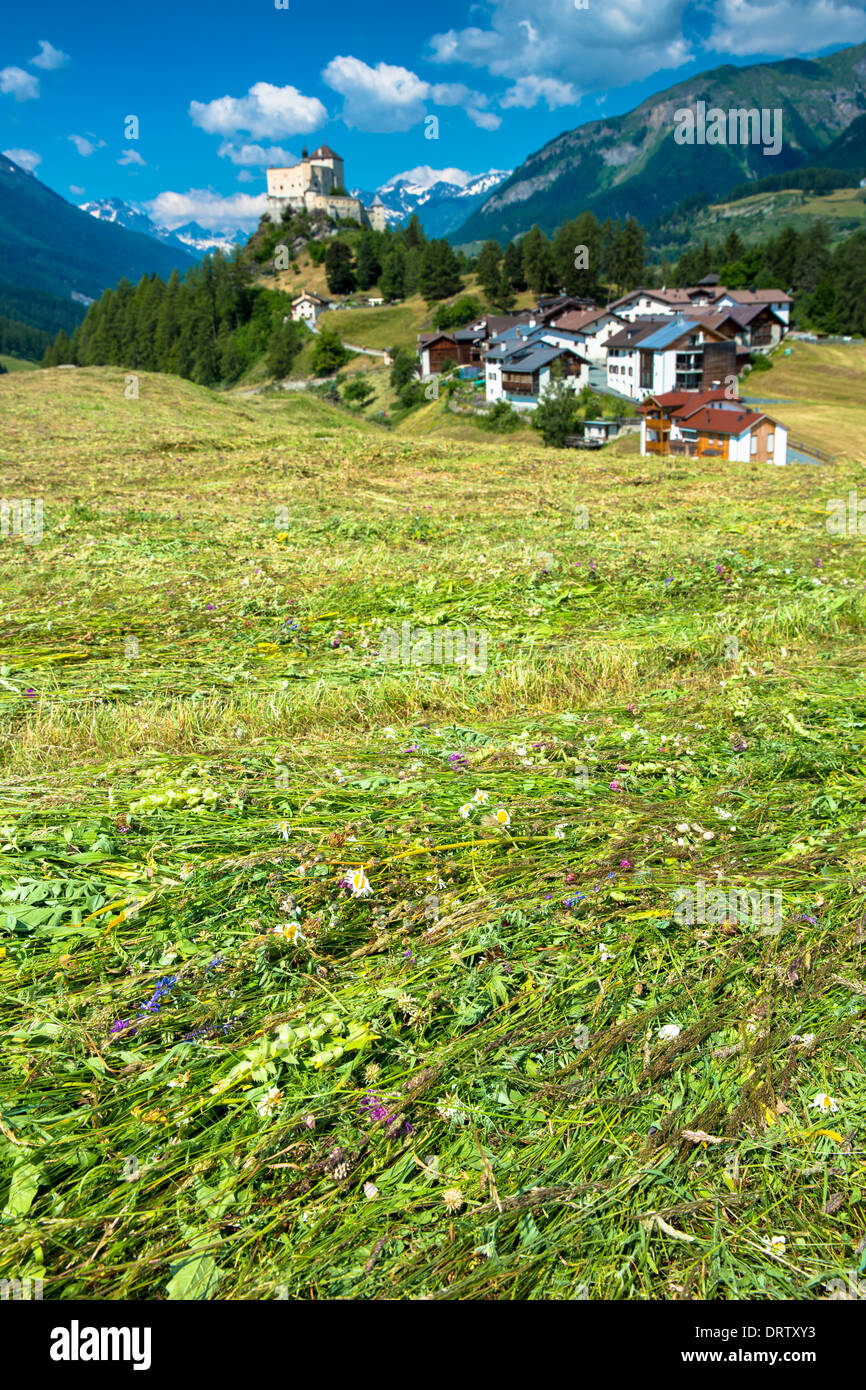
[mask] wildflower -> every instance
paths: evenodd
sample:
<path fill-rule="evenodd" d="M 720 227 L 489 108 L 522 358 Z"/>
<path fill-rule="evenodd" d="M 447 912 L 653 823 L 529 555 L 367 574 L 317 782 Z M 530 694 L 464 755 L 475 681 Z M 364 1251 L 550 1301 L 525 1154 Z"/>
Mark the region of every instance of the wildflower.
<path fill-rule="evenodd" d="M 730 820 L 732 817 L 732 813 L 718 806 L 714 806 L 713 809 L 720 819 L 725 820 Z"/>
<path fill-rule="evenodd" d="M 459 814 L 464 819 L 468 819 L 472 812 L 473 807 L 472 803 L 466 803 L 459 808 Z"/>
<path fill-rule="evenodd" d="M 815 1108 L 820 1110 L 825 1113 L 836 1113 L 838 1109 L 838 1102 L 829 1095 L 825 1093 L 818 1093 L 813 1099 L 811 1103 L 811 1108 Z"/>
<path fill-rule="evenodd" d="M 287 820 L 282 820 L 277 824 L 276 829 L 277 834 L 281 836 L 284 841 L 288 841 L 290 833 L 290 826 Z"/>
<path fill-rule="evenodd" d="M 688 823 L 679 823 L 676 825 L 676 829 L 679 834 L 687 834 L 689 831 L 689 827 Z"/>
<path fill-rule="evenodd" d="M 381 1069 L 379 1064 L 374 1061 L 367 1064 L 364 1069 L 364 1078 L 367 1084 L 373 1084 L 380 1074 Z"/>
<path fill-rule="evenodd" d="M 564 840 L 566 836 L 567 825 L 563 823 L 556 826 L 553 832 L 555 838 L 559 840 Z"/>
<path fill-rule="evenodd" d="M 343 784 L 346 780 L 345 776 L 340 769 L 336 768 L 333 770 L 333 774 L 336 780 L 339 784 Z"/>
<path fill-rule="evenodd" d="M 627 859 L 628 858 L 623 858 L 620 862 L 620 867 L 624 870 L 631 870 L 633 867 L 633 862 Z"/>
<path fill-rule="evenodd" d="M 375 1200 L 379 1195 L 379 1189 L 373 1182 L 369 1181 L 364 1184 L 363 1189 L 364 1195 L 367 1200 Z"/>
<path fill-rule="evenodd" d="M 272 929 L 273 934 L 292 944 L 297 944 L 306 939 L 298 923 L 289 922 L 279 924 Z"/>
<path fill-rule="evenodd" d="M 365 874 L 363 867 L 347 874 L 342 881 L 351 891 L 354 897 L 364 897 L 372 894 L 373 890 L 371 885 Z"/>
<path fill-rule="evenodd" d="M 705 830 L 700 833 L 702 833 L 702 837 L 704 841 L 712 841 L 715 837 L 715 833 L 709 830 Z"/>
<path fill-rule="evenodd" d="M 473 801 L 479 804 L 486 804 L 489 800 L 489 793 L 478 788 L 473 795 Z"/>
<path fill-rule="evenodd" d="M 396 739 L 396 732 L 392 726 L 386 726 L 383 731 L 383 736 L 388 739 Z M 372 1184 L 368 1184 L 368 1186 L 372 1186 Z"/>
<path fill-rule="evenodd" d="M 445 1099 L 438 1101 L 435 1108 L 441 1119 L 450 1124 L 461 1125 L 467 1123 L 468 1117 L 466 1113 L 461 1107 L 457 1097 L 449 1094 Z"/>
<path fill-rule="evenodd" d="M 599 955 L 602 962 L 606 963 L 616 958 L 616 956 L 603 942 L 599 946 Z"/>
<path fill-rule="evenodd" d="M 617 791 L 621 789 L 621 784 L 618 780 L 614 779 L 609 784 L 611 790 Z"/>
<path fill-rule="evenodd" d="M 658 1039 L 661 1041 L 668 1041 L 676 1039 L 681 1034 L 681 1029 L 679 1025 L 675 1024 L 666 1024 L 658 1031 Z"/>
<path fill-rule="evenodd" d="M 775 1235 L 763 1241 L 765 1252 L 772 1255 L 784 1255 L 786 1250 L 786 1238 L 781 1235 Z"/>
<path fill-rule="evenodd" d="M 443 1193 L 443 1201 L 447 1211 L 452 1214 L 458 1212 L 464 1205 L 464 1200 L 462 1192 L 459 1188 L 454 1187 L 446 1189 Z"/>
<path fill-rule="evenodd" d="M 804 1047 L 813 1047 L 815 1043 L 815 1033 L 806 1033 L 802 1035 L 796 1034 L 792 1035 L 790 1040 Z"/>
<path fill-rule="evenodd" d="M 257 1112 L 261 1117 L 265 1117 L 273 1110 L 279 1107 L 282 1102 L 283 1092 L 273 1085 L 268 1090 L 265 1096 L 257 1103 L 256 1108 Z"/>
<path fill-rule="evenodd" d="M 509 812 L 504 808 L 499 808 L 495 813 L 495 817 L 494 818 L 499 825 L 506 827 L 510 825 L 511 819 Z"/>

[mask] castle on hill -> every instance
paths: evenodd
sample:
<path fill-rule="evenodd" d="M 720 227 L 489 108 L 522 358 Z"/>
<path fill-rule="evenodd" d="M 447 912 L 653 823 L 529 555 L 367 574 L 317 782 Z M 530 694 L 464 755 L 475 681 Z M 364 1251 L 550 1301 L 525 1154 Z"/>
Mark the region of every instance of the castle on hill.
<path fill-rule="evenodd" d="M 386 209 L 377 194 L 369 208 L 364 208 L 359 199 L 346 194 L 342 158 L 327 146 L 322 145 L 310 155 L 304 147 L 300 164 L 292 167 L 270 167 L 267 171 L 267 191 L 268 209 L 278 217 L 288 208 L 294 212 L 309 211 L 321 211 L 333 218 L 343 218 L 355 221 L 376 231 L 384 231 L 386 227 Z"/>

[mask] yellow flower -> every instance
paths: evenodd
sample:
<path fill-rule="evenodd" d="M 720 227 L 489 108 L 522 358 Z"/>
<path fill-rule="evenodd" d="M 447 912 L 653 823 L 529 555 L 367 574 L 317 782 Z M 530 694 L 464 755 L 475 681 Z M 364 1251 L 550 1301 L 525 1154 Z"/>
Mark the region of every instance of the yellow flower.
<path fill-rule="evenodd" d="M 509 812 L 504 808 L 499 808 L 495 813 L 495 819 L 497 823 L 505 827 L 509 826 L 511 822 L 511 818 Z"/>
<path fill-rule="evenodd" d="M 489 800 L 489 793 L 479 789 L 474 792 L 473 801 L 479 804 L 486 804 Z"/>

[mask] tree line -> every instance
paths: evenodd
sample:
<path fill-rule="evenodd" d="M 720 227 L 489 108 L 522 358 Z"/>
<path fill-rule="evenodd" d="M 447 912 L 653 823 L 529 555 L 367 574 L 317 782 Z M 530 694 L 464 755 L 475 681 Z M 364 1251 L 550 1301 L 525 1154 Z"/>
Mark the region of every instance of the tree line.
<path fill-rule="evenodd" d="M 253 287 L 249 265 L 237 247 L 229 258 L 218 251 L 188 271 L 183 280 L 175 270 L 166 283 L 157 275 L 145 275 L 134 288 L 125 277 L 91 306 L 83 322 L 69 336 L 63 330 L 43 355 L 43 367 L 71 363 L 79 365 L 117 365 L 136 370 L 173 373 L 207 386 L 235 381 L 265 353 L 272 375 L 285 375 L 308 337 L 304 325 L 285 320 L 290 301 L 279 292 Z"/>

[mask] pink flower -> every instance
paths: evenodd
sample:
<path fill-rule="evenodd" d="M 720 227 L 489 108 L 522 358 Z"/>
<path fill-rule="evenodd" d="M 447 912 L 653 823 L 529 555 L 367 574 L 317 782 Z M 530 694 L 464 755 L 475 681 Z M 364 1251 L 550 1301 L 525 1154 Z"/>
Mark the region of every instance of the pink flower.
<path fill-rule="evenodd" d="M 626 858 L 622 858 L 620 862 L 620 867 L 625 870 L 629 870 L 633 868 L 633 863 Z"/>
<path fill-rule="evenodd" d="M 610 789 L 616 791 L 621 789 L 621 784 L 618 780 L 614 779 L 609 785 Z"/>

